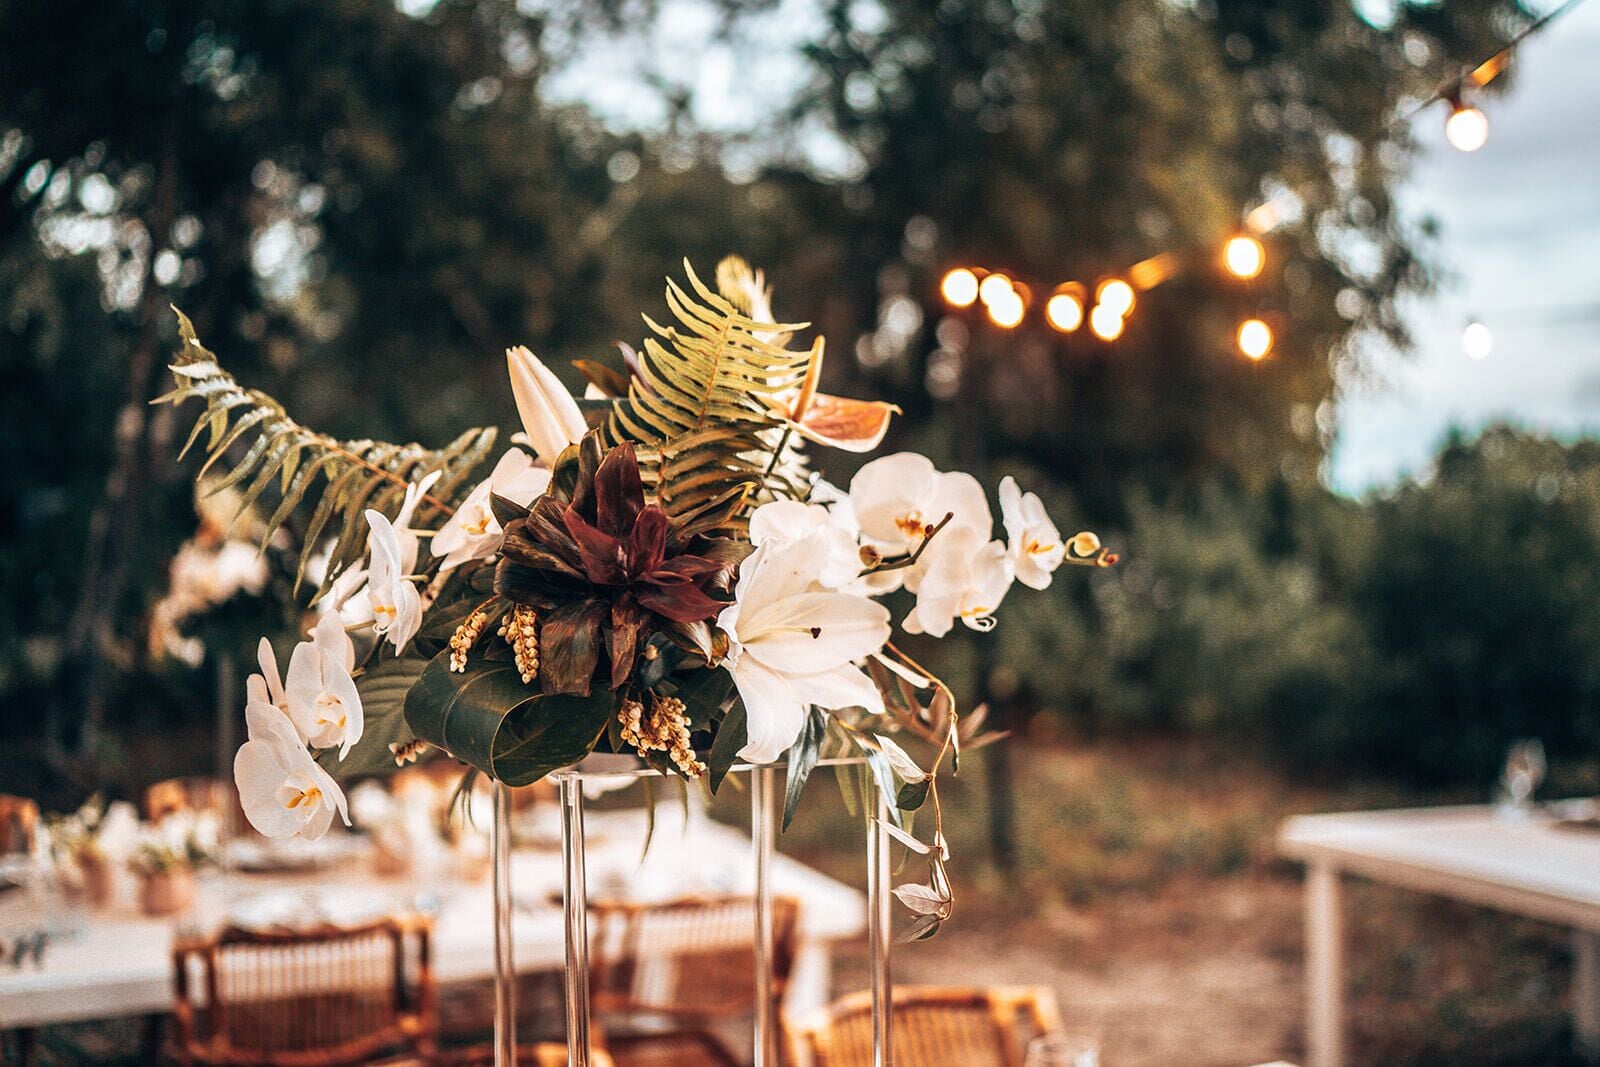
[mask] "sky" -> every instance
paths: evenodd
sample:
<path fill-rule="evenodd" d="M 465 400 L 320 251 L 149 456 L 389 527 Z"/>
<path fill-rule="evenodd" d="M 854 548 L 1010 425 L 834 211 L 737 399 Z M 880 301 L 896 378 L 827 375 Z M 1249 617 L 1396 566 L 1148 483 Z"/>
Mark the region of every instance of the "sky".
<path fill-rule="evenodd" d="M 1400 201 L 1414 219 L 1430 214 L 1442 227 L 1434 253 L 1447 274 L 1438 292 L 1404 307 L 1416 348 L 1409 355 L 1380 354 L 1370 379 L 1345 381 L 1329 475 L 1334 488 L 1353 493 L 1385 487 L 1406 476 L 1425 476 L 1431 456 L 1451 425 L 1472 430 L 1499 419 L 1567 437 L 1600 431 L 1600 117 L 1600 3 L 1585 3 L 1564 14 L 1518 48 L 1509 90 L 1479 101 L 1491 124 L 1488 143 L 1475 153 L 1459 153 L 1443 141 L 1443 104 L 1416 118 L 1415 133 L 1423 152 Z M 1463 351 L 1462 330 L 1472 320 L 1486 325 L 1494 341 L 1488 357 L 1474 360 Z"/>

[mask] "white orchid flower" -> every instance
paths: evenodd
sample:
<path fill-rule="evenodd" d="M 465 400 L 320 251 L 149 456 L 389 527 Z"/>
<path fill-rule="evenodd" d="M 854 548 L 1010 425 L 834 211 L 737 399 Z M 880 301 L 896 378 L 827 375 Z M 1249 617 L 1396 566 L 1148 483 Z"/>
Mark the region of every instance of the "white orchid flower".
<path fill-rule="evenodd" d="M 338 612 L 346 628 L 375 623 L 375 619 L 370 592 L 370 567 L 356 564 L 342 571 L 318 603 L 320 610 Z M 402 574 L 414 573 L 420 552 L 420 540 L 410 528 L 419 504 L 444 472 L 440 470 L 432 472 L 419 481 L 408 485 L 396 517 L 390 524 L 393 529 Z M 369 534 L 368 555 L 370 560 L 373 545 Z"/>
<path fill-rule="evenodd" d="M 562 450 L 582 438 L 588 427 L 576 402 L 557 377 L 525 346 L 507 349 L 508 367 L 513 394 L 526 437 L 541 461 L 548 466 L 552 466 Z"/>
<path fill-rule="evenodd" d="M 366 593 L 372 609 L 374 631 L 389 638 L 399 654 L 420 628 L 423 607 L 418 589 L 407 576 L 415 560 L 414 548 L 408 565 L 401 541 L 389 520 L 379 512 L 370 509 L 364 512 L 370 528 L 369 539 L 370 567 Z"/>
<path fill-rule="evenodd" d="M 901 573 L 907 587 L 913 591 L 952 531 L 970 527 L 987 540 L 993 521 L 986 495 L 977 480 L 964 472 L 938 472 L 927 458 L 915 453 L 900 453 L 876 459 L 862 467 L 850 484 L 849 500 L 864 541 L 885 556 L 904 555 L 914 552 L 948 514 L 952 518 L 917 565 Z"/>
<path fill-rule="evenodd" d="M 286 715 L 270 704 L 252 701 L 245 706 L 248 739 L 235 756 L 234 771 L 242 808 L 250 824 L 265 837 L 278 839 L 296 836 L 316 838 L 325 834 L 337 812 L 349 826 L 345 795 L 330 775 L 308 754 Z"/>
<path fill-rule="evenodd" d="M 999 491 L 1003 522 L 1009 541 L 1009 551 L 1014 565 L 1016 579 L 1032 589 L 1041 590 L 1050 586 L 1053 573 L 1065 559 L 1066 548 L 1058 529 L 1049 517 L 1040 498 L 1034 493 L 1022 493 L 1014 479 L 1008 476 L 1001 481 Z"/>
<path fill-rule="evenodd" d="M 985 535 L 971 527 L 955 527 L 939 534 L 944 543 L 919 579 L 917 604 L 902 624 L 907 632 L 941 637 L 948 633 L 957 617 L 970 629 L 983 631 L 994 627 L 993 613 L 1005 596 L 1015 577 L 1013 562 L 1003 541 L 985 541 Z"/>
<path fill-rule="evenodd" d="M 499 549 L 503 531 L 493 512 L 491 496 L 497 495 L 526 508 L 547 489 L 551 478 L 550 470 L 535 466 L 532 457 L 522 450 L 513 448 L 501 457 L 488 479 L 476 486 L 432 540 L 431 553 L 442 558 L 441 569 L 449 570 L 470 561 L 489 557 Z"/>
<path fill-rule="evenodd" d="M 882 697 L 868 676 L 853 663 L 881 650 L 890 635 L 888 610 L 863 596 L 826 590 L 818 581 L 823 561 L 806 541 L 786 545 L 771 543 L 757 549 L 741 566 L 734 603 L 720 614 L 716 623 L 730 638 L 730 651 L 723 664 L 730 670 L 747 712 L 748 738 L 739 756 L 757 763 L 772 762 L 791 746 L 804 725 L 809 706 L 833 709 L 858 706 L 882 714 Z"/>
<path fill-rule="evenodd" d="M 287 710 L 292 723 L 303 741 L 317 748 L 339 747 L 342 761 L 364 732 L 363 706 L 352 676 L 355 663 L 355 649 L 337 613 L 327 613 L 317 622 L 311 641 L 299 643 L 291 655 L 286 684 Z"/>
<path fill-rule="evenodd" d="M 258 645 L 257 657 L 260 673 L 249 676 L 246 681 L 248 699 L 253 702 L 267 703 L 287 714 L 288 703 L 284 686 L 277 663 L 273 647 L 266 637 L 262 637 Z"/>

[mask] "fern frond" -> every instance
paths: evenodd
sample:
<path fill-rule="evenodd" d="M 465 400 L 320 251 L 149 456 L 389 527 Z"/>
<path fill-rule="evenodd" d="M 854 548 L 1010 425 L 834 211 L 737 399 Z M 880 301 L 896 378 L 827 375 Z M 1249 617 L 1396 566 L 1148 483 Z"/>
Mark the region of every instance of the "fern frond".
<path fill-rule="evenodd" d="M 631 381 L 627 397 L 617 399 L 606 422 L 607 444 L 635 441 L 647 486 L 670 516 L 682 517 L 742 490 L 751 504 L 777 496 L 804 496 L 804 465 L 774 406 L 799 389 L 810 366 L 811 352 L 788 350 L 779 341 L 808 324 L 777 324 L 752 317 L 750 299 L 738 291 L 720 294 L 706 287 L 685 260 L 689 291 L 669 278 L 665 297 L 674 325 L 663 326 L 646 315 L 645 322 L 656 336 L 646 338 L 640 357 L 640 373 Z M 745 522 L 740 517 L 726 533 L 741 533 Z"/>
<path fill-rule="evenodd" d="M 188 317 L 177 311 L 182 345 L 171 367 L 176 387 L 153 402 L 176 405 L 195 397 L 206 402 L 182 451 L 186 452 L 205 435 L 205 459 L 197 478 L 206 474 L 246 438 L 252 441 L 244 453 L 209 489 L 212 494 L 230 487 L 241 487 L 240 515 L 258 503 L 275 482 L 280 498 L 264 524 L 263 547 L 299 507 L 316 500 L 303 536 L 297 584 L 326 531 L 336 532 L 323 588 L 362 556 L 367 535 L 362 513 L 369 508 L 393 517 L 398 511 L 407 486 L 437 470 L 443 473 L 418 508 L 419 519 L 447 517 L 474 469 L 489 455 L 497 435 L 494 427 L 468 430 L 442 449 L 428 449 L 416 444 L 399 445 L 369 440 L 341 441 L 306 428 L 288 416 L 281 404 L 265 393 L 241 386 L 200 342 Z"/>

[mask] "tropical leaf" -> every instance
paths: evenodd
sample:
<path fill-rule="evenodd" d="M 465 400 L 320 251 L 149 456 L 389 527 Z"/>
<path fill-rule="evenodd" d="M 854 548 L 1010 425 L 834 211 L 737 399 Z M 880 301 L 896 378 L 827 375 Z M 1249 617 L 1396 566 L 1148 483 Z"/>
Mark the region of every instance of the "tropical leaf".
<path fill-rule="evenodd" d="M 430 661 L 406 696 L 405 717 L 416 736 L 503 783 L 520 787 L 584 758 L 594 747 L 615 710 L 618 695 L 605 690 L 590 696 L 540 695 L 523 683 L 514 664 L 472 659 L 462 674 L 449 669 L 450 652 L 444 651 Z"/>
<path fill-rule="evenodd" d="M 288 416 L 280 403 L 264 393 L 241 386 L 200 342 L 189 319 L 177 311 L 182 346 L 171 366 L 176 388 L 154 401 L 176 405 L 195 397 L 206 402 L 182 451 L 186 452 L 205 435 L 202 476 L 228 458 L 239 445 L 244 453 L 209 489 L 214 493 L 238 485 L 242 496 L 240 513 L 259 503 L 270 486 L 277 484 L 279 498 L 265 525 L 263 544 L 302 506 L 311 505 L 311 514 L 303 533 L 300 575 L 327 532 L 336 535 L 324 586 L 362 556 L 367 535 L 362 513 L 369 508 L 393 516 L 398 512 L 406 487 L 436 470 L 442 473 L 419 508 L 419 518 L 446 515 L 474 470 L 489 454 L 497 434 L 493 428 L 471 428 L 441 450 L 369 440 L 341 441 L 306 428 Z"/>
<path fill-rule="evenodd" d="M 828 721 L 826 714 L 818 709 L 810 708 L 807 720 L 794 744 L 790 748 L 788 755 L 782 828 L 786 831 L 791 823 L 806 781 L 819 760 L 822 742 L 826 734 Z"/>
<path fill-rule="evenodd" d="M 783 397 L 797 393 L 805 381 L 812 353 L 785 349 L 773 336 L 804 328 L 804 324 L 775 324 L 754 319 L 731 299 L 708 288 L 685 261 L 689 290 L 669 279 L 665 298 L 674 324 L 666 327 L 646 316 L 645 321 L 655 336 L 645 340 L 637 375 L 629 381 L 627 396 L 615 401 L 605 425 L 608 444 L 635 441 L 647 485 L 665 511 L 675 519 L 700 512 L 731 499 L 750 505 L 775 496 L 806 497 L 805 470 L 799 439 L 773 410 Z M 744 528 L 743 515 L 734 515 L 716 532 L 737 534 Z"/>
<path fill-rule="evenodd" d="M 331 775 L 342 781 L 365 776 L 393 773 L 397 768 L 390 744 L 403 745 L 416 739 L 406 720 L 404 711 L 407 694 L 429 664 L 427 660 L 411 658 L 385 661 L 360 676 L 355 683 L 363 706 L 364 728 L 361 740 L 352 748 L 343 761 L 339 760 L 337 749 L 326 749 L 317 753 L 316 758 Z"/>

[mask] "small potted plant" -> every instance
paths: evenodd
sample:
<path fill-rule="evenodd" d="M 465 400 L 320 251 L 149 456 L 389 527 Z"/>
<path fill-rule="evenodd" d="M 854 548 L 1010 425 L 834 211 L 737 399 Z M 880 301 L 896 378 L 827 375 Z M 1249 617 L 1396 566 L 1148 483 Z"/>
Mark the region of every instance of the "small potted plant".
<path fill-rule="evenodd" d="M 53 852 L 59 870 L 70 873 L 70 883 L 91 907 L 100 908 L 111 906 L 119 896 L 120 873 L 140 834 L 138 817 L 132 805 L 124 801 L 106 803 L 96 794 L 71 814 L 52 817 L 48 822 Z"/>
<path fill-rule="evenodd" d="M 140 876 L 140 906 L 144 914 L 154 917 L 173 915 L 187 910 L 194 903 L 198 886 L 196 873 L 199 868 L 212 861 L 218 850 L 218 821 L 213 813 L 181 811 L 170 814 L 156 825 L 148 827 L 132 855 L 131 866 Z"/>

